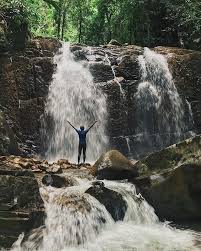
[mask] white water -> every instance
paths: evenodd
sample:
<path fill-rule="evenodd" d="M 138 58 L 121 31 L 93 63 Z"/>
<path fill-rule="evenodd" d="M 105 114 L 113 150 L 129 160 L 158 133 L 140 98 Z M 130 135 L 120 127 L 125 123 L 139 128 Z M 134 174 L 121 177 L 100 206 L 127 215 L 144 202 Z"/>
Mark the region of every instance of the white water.
<path fill-rule="evenodd" d="M 47 217 L 45 224 L 45 229 L 33 233 L 26 242 L 20 245 L 22 237 L 14 245 L 12 251 L 32 251 L 36 250 L 41 251 L 121 251 L 181 251 L 196 251 L 200 250 L 195 241 L 200 237 L 189 231 L 184 231 L 173 228 L 164 223 L 160 223 L 151 206 L 149 206 L 145 200 L 141 200 L 139 195 L 136 194 L 135 186 L 131 184 L 127 183 L 111 181 L 104 181 L 106 187 L 118 192 L 122 195 L 128 206 L 125 216 L 123 221 L 114 222 L 107 210 L 94 198 L 83 192 L 90 186 L 90 182 L 86 181 L 82 182 L 77 186 L 62 189 L 42 188 L 41 192 L 45 201 Z"/>
<path fill-rule="evenodd" d="M 127 146 L 128 152 L 128 157 L 132 156 L 130 144 L 130 139 L 127 135 L 125 138 Z"/>
<path fill-rule="evenodd" d="M 159 135 L 155 138 L 161 146 L 166 146 L 174 142 L 175 143 L 184 138 L 184 133 L 188 131 L 188 124 L 185 122 L 184 105 L 175 86 L 173 81 L 172 76 L 169 70 L 167 61 L 165 57 L 145 47 L 143 55 L 138 57 L 139 63 L 141 70 L 141 83 L 139 84 L 136 96 L 137 106 L 138 130 L 137 134 L 142 132 L 146 135 Z M 148 139 L 150 141 L 152 140 Z"/>
<path fill-rule="evenodd" d="M 98 158 L 103 151 L 104 151 L 107 144 L 107 138 L 105 134 L 105 127 L 107 110 L 106 107 L 106 101 L 104 95 L 98 90 L 93 82 L 93 79 L 88 68 L 81 63 L 74 60 L 73 55 L 70 51 L 68 44 L 64 43 L 60 53 L 54 57 L 54 62 L 57 66 L 56 71 L 53 76 L 53 79 L 49 89 L 48 97 L 45 109 L 45 118 L 50 117 L 50 120 L 43 120 L 44 124 L 43 133 L 46 139 L 47 150 L 45 154 L 47 159 L 50 161 L 54 161 L 62 158 L 66 158 L 72 161 L 77 161 L 78 135 L 70 126 L 67 122 L 68 119 L 78 130 L 82 124 L 86 128 L 90 126 L 96 119 L 98 122 L 91 130 L 88 134 L 87 153 L 87 161 L 92 161 Z"/>
<path fill-rule="evenodd" d="M 114 77 L 114 81 L 118 84 L 120 92 L 120 96 L 123 98 L 125 98 L 125 93 L 120 82 L 119 82 L 117 77 L 116 76 L 115 69 L 114 71 L 114 66 L 112 66 L 111 62 L 107 53 L 106 52 L 105 57 L 110 66 Z"/>

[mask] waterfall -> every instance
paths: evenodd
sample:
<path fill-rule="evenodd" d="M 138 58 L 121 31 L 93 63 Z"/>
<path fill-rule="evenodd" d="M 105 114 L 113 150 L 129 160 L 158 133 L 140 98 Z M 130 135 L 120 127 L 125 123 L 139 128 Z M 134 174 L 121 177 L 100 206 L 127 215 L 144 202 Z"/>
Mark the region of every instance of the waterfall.
<path fill-rule="evenodd" d="M 166 223 L 159 222 L 158 218 L 155 214 L 153 208 L 137 193 L 134 185 L 129 183 L 110 181 L 104 181 L 106 187 L 121 194 L 127 205 L 127 210 L 123 220 L 115 222 L 104 206 L 96 199 L 85 192 L 91 185 L 90 181 L 79 181 L 79 185 L 67 188 L 57 189 L 51 187 L 41 188 L 41 193 L 44 199 L 46 213 L 47 215 L 44 228 L 33 231 L 26 241 L 21 244 L 22 236 L 20 236 L 18 241 L 13 246 L 12 251 L 95 251 L 151 251 L 186 251 L 190 250 L 194 251 L 198 251 L 200 247 L 196 247 L 196 238 L 199 239 L 199 236 L 196 237 L 193 231 L 183 230 L 179 230 L 171 227 Z"/>
<path fill-rule="evenodd" d="M 171 74 L 169 70 L 167 61 L 165 57 L 147 48 L 144 49 L 144 54 L 138 57 L 138 59 L 141 71 L 141 81 L 138 87 L 135 97 L 137 104 L 137 119 L 138 123 L 137 134 L 142 133 L 146 139 L 145 140 L 148 144 L 157 146 L 160 148 L 164 147 L 184 139 L 185 138 L 185 134 L 189 129 L 189 124 L 185 122 L 185 117 L 184 105 L 174 84 Z"/>
<path fill-rule="evenodd" d="M 43 120 L 43 127 L 42 132 L 46 147 L 45 157 L 50 161 L 54 161 L 61 158 L 67 158 L 73 161 L 77 160 L 78 136 L 74 129 L 67 123 L 67 119 L 77 128 L 83 125 L 87 129 L 94 120 L 98 120 L 98 124 L 94 126 L 92 130 L 88 133 L 87 152 L 87 161 L 92 161 L 97 159 L 104 150 L 107 144 L 107 138 L 105 134 L 106 114 L 106 101 L 104 96 L 100 90 L 96 88 L 89 70 L 83 63 L 75 61 L 68 44 L 64 43 L 60 53 L 54 57 L 54 62 L 57 68 L 53 76 L 53 79 L 49 89 L 49 92 L 45 109 L 45 114 Z"/>

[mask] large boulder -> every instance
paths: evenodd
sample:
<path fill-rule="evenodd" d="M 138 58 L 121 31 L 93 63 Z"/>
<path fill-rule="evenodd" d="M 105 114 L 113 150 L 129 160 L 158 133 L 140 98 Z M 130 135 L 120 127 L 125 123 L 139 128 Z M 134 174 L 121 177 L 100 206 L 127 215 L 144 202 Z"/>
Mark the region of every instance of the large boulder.
<path fill-rule="evenodd" d="M 32 172 L 28 170 L 25 170 L 16 166 L 10 167 L 6 166 L 0 160 L 0 248 L 6 247 L 6 248 L 10 247 L 22 232 L 27 232 L 34 228 L 39 226 L 42 224 L 44 215 L 43 202 L 40 196 L 38 184 Z"/>
<path fill-rule="evenodd" d="M 65 187 L 73 186 L 78 184 L 76 180 L 72 177 L 68 176 L 63 176 L 51 174 L 46 174 L 48 175 L 43 176 L 42 181 L 43 184 L 47 186 L 50 186 L 58 188 Z"/>
<path fill-rule="evenodd" d="M 16 154 L 18 151 L 18 147 L 16 139 L 14 134 L 12 130 L 9 126 L 7 122 L 3 112 L 0 109 L 0 155 L 9 154 Z"/>
<path fill-rule="evenodd" d="M 139 169 L 142 176 L 137 178 L 134 182 L 137 184 L 142 194 L 146 199 L 154 208 L 158 216 L 163 220 L 185 221 L 190 220 L 201 220 L 201 199 L 200 195 L 201 191 L 201 187 L 200 183 L 201 177 L 201 154 L 200 150 L 201 144 L 201 136 L 197 136 L 167 148 L 159 152 L 154 153 L 138 162 L 136 164 Z"/>
<path fill-rule="evenodd" d="M 138 172 L 130 160 L 129 160 L 117 150 L 111 150 L 101 156 L 96 162 L 92 168 L 92 173 L 99 179 L 119 180 L 124 179 L 131 179 L 137 176 L 138 176 Z"/>
<path fill-rule="evenodd" d="M 145 198 L 154 208 L 156 212 L 160 219 L 164 220 L 177 221 L 177 222 L 182 221 L 201 220 L 201 197 L 200 199 L 201 187 L 200 183 L 201 177 L 201 163 L 197 164 L 191 164 L 185 164 L 173 169 L 150 176 L 149 182 L 145 183 L 142 186 L 142 181 L 137 180 L 140 191 Z"/>
<path fill-rule="evenodd" d="M 121 194 L 120 194 L 117 192 L 109 189 L 105 187 L 103 182 L 99 181 L 95 182 L 94 182 L 92 187 L 91 187 L 84 193 L 87 193 L 96 198 L 100 203 L 104 205 L 107 210 L 115 221 L 122 220 L 124 219 L 125 213 L 127 209 L 127 205 Z"/>
<path fill-rule="evenodd" d="M 151 154 L 137 162 L 135 165 L 141 175 L 144 175 L 157 173 L 162 170 L 174 168 L 180 166 L 181 164 L 185 164 L 190 162 L 194 163 L 195 162 L 201 158 L 201 154 L 200 150 L 201 146 L 201 134 L 196 136 L 188 139 L 173 145 L 162 150 Z"/>

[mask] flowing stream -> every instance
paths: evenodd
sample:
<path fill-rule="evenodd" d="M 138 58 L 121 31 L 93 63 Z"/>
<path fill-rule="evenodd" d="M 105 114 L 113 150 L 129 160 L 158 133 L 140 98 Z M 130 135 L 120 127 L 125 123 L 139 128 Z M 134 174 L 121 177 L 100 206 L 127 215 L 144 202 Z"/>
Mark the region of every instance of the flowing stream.
<path fill-rule="evenodd" d="M 93 161 L 97 159 L 104 150 L 107 144 L 107 138 L 105 134 L 105 126 L 107 113 L 105 97 L 99 89 L 97 89 L 90 72 L 86 65 L 75 61 L 73 55 L 70 51 L 69 44 L 65 43 L 59 53 L 54 58 L 54 62 L 57 67 L 50 87 L 43 120 L 44 123 L 42 132 L 44 140 L 46 143 L 46 148 L 45 157 L 50 161 L 54 161 L 62 158 L 66 158 L 72 161 L 77 161 L 77 153 L 78 137 L 76 132 L 70 126 L 67 122 L 68 119 L 78 130 L 82 124 L 86 128 L 90 126 L 95 120 L 98 120 L 98 124 L 88 133 L 87 161 Z"/>
<path fill-rule="evenodd" d="M 110 181 L 103 181 L 106 187 L 121 194 L 123 199 L 127 205 L 127 209 L 123 221 L 119 221 L 115 222 L 104 206 L 97 199 L 84 192 L 91 186 L 91 182 L 86 180 L 79 180 L 79 185 L 61 189 L 55 189 L 51 187 L 41 188 L 41 193 L 45 202 L 45 206 L 47 215 L 44 228 L 35 230 L 25 242 L 21 243 L 23 236 L 22 234 L 14 245 L 12 251 L 32 251 L 36 250 L 41 251 L 113 251 L 161 251 L 195 251 L 200 250 L 196 242 L 200 237 L 192 231 L 184 230 L 180 230 L 171 227 L 166 223 L 159 222 L 158 218 L 155 214 L 153 208 L 144 200 L 136 192 L 135 186 L 129 183 Z"/>

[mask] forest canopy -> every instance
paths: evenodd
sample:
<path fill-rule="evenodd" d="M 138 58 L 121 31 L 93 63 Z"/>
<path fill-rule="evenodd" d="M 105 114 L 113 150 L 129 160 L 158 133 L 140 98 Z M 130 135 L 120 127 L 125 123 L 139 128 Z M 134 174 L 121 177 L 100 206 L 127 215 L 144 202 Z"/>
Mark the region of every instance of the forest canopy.
<path fill-rule="evenodd" d="M 201 4 L 200 0 L 6 0 L 0 0 L 0 16 L 2 11 L 12 11 L 18 14 L 17 20 L 19 19 L 19 15 L 24 18 L 27 22 L 32 35 L 35 36 L 57 37 L 66 41 L 82 43 L 92 45 L 96 45 L 108 43 L 112 39 L 117 39 L 120 43 L 137 44 L 143 46 L 168 45 L 173 46 L 180 46 L 192 49 L 201 49 Z"/>

